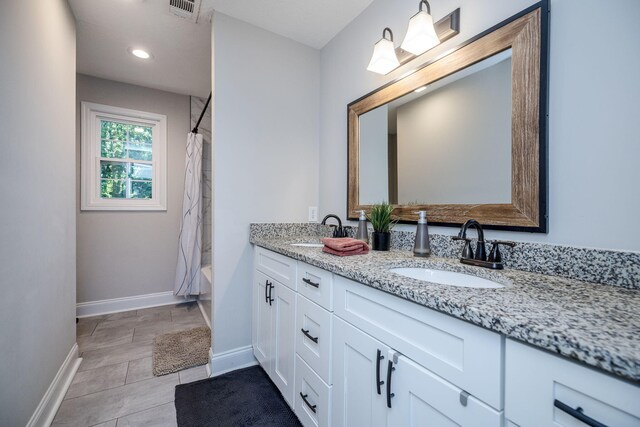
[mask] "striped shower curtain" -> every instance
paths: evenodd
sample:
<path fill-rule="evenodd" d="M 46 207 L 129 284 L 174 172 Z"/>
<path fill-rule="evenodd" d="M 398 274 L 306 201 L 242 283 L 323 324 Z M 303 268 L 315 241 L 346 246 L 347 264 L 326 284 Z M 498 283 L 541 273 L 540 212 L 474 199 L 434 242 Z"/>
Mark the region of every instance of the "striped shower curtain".
<path fill-rule="evenodd" d="M 201 134 L 189 133 L 187 139 L 183 204 L 179 239 L 178 258 L 174 290 L 174 294 L 187 297 L 200 294 L 201 243 L 202 237 L 202 174 L 201 176 L 203 138 Z"/>

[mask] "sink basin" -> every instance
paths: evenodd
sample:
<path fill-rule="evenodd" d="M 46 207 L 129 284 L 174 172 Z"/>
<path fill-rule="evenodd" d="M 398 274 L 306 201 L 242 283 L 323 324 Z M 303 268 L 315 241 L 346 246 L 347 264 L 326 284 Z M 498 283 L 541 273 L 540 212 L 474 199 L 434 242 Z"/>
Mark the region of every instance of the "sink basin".
<path fill-rule="evenodd" d="M 468 274 L 425 268 L 393 268 L 388 271 L 407 277 L 419 280 L 427 281 L 433 283 L 460 287 L 481 288 L 503 288 L 503 285 L 494 281 Z"/>
<path fill-rule="evenodd" d="M 318 248 L 322 248 L 324 245 L 321 243 L 292 243 L 291 246 L 300 247 Z"/>

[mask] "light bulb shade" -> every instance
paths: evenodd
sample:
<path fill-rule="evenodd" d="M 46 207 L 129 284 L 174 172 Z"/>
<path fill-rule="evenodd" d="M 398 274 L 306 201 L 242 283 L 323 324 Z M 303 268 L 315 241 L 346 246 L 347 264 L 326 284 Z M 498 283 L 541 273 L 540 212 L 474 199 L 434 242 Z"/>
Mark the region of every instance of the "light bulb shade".
<path fill-rule="evenodd" d="M 432 16 L 426 11 L 420 11 L 410 19 L 408 30 L 401 46 L 402 49 L 417 56 L 438 45 L 440 42 L 435 30 Z"/>
<path fill-rule="evenodd" d="M 383 38 L 375 44 L 373 54 L 370 62 L 366 70 L 385 75 L 397 68 L 400 64 L 397 58 L 393 41 Z"/>

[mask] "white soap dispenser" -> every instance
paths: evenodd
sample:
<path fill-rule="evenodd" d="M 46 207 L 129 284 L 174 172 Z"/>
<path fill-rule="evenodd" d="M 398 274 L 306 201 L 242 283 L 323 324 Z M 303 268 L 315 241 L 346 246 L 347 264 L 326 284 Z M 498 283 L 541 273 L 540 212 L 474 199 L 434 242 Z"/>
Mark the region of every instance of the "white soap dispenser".
<path fill-rule="evenodd" d="M 427 257 L 431 254 L 429 234 L 428 233 L 428 227 L 426 215 L 426 211 L 419 211 L 417 212 L 413 212 L 419 215 L 415 239 L 414 248 L 413 250 L 414 256 L 421 257 Z"/>
<path fill-rule="evenodd" d="M 358 223 L 358 227 L 356 235 L 356 239 L 364 242 L 368 244 L 368 239 L 367 218 L 364 210 L 359 210 L 360 214 Z"/>

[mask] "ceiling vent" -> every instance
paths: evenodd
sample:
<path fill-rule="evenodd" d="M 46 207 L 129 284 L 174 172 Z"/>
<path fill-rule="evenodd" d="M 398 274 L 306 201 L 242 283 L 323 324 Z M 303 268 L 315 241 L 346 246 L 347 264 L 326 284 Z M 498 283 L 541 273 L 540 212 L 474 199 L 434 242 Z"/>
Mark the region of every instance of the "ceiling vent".
<path fill-rule="evenodd" d="M 197 23 L 200 10 L 201 0 L 169 0 L 170 9 L 171 13 L 177 16 L 191 21 Z"/>

